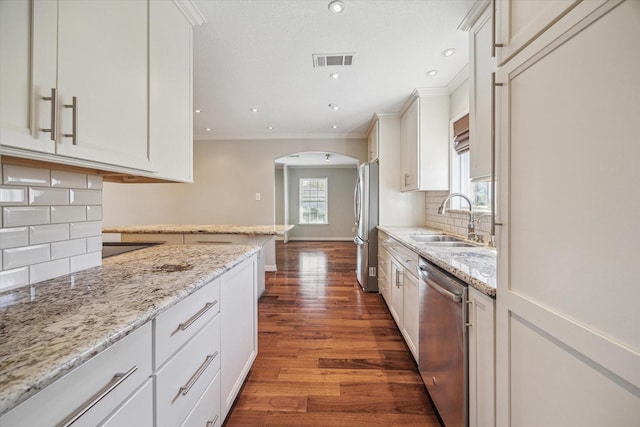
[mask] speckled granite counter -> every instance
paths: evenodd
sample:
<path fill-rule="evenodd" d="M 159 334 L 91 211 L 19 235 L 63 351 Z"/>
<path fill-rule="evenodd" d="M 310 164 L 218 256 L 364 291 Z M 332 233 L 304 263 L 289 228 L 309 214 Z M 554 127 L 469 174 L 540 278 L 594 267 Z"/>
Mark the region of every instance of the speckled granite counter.
<path fill-rule="evenodd" d="M 442 234 L 443 231 L 421 227 L 395 227 L 379 226 L 378 228 L 402 243 L 433 263 L 487 295 L 492 297 L 496 297 L 496 251 L 485 246 L 471 247 L 440 247 L 421 244 L 413 240 L 408 236 L 418 234 Z"/>
<path fill-rule="evenodd" d="M 162 233 L 167 234 L 236 234 L 259 235 L 281 235 L 295 227 L 292 225 L 198 225 L 169 225 L 135 225 L 107 227 L 103 228 L 103 233 L 117 233 L 140 234 Z"/>
<path fill-rule="evenodd" d="M 104 259 L 102 267 L 97 267 L 30 286 L 0 293 L 0 414 L 2 414 L 107 348 L 170 307 L 257 252 L 259 247 L 235 245 L 222 246 L 194 245 L 180 246 L 162 245 Z"/>

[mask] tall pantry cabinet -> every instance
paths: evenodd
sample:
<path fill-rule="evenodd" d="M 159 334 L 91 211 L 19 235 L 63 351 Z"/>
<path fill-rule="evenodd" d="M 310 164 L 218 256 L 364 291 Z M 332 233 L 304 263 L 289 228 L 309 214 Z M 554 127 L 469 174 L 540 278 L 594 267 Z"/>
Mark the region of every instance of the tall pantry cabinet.
<path fill-rule="evenodd" d="M 515 17 L 522 17 L 518 8 L 529 2 L 497 1 L 497 44 L 497 56 L 502 62 L 496 77 L 497 123 L 499 201 L 498 206 L 498 283 L 496 305 L 496 418 L 498 426 L 578 425 L 583 426 L 640 425 L 640 343 L 638 310 L 640 265 L 637 261 L 637 244 L 640 233 L 640 181 L 637 177 L 637 163 L 640 153 L 636 128 L 640 110 L 640 2 L 632 0 L 556 2 L 567 7 L 547 16 L 546 26 L 536 14 L 530 16 L 530 25 L 547 30 L 538 36 Z M 500 34 L 531 34 L 514 45 L 500 38 Z M 503 28 L 505 7 L 511 14 L 510 28 Z M 537 2 L 541 6 L 550 6 L 551 2 Z"/>

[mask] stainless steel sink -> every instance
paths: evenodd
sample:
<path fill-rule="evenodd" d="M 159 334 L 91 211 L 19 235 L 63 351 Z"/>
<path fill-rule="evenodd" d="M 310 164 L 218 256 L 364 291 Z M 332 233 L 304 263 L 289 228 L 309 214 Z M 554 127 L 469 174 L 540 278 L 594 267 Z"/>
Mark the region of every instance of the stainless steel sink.
<path fill-rule="evenodd" d="M 416 242 L 421 244 L 430 246 L 447 247 L 473 247 L 476 246 L 462 239 L 452 236 L 441 234 L 418 234 L 414 235 L 410 235 L 409 238 Z"/>

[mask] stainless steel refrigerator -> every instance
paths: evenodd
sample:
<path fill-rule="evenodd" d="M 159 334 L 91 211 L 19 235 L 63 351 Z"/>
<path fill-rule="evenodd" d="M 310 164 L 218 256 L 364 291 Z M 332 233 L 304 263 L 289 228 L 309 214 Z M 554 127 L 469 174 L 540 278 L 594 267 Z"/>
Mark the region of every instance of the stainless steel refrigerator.
<path fill-rule="evenodd" d="M 354 192 L 354 210 L 356 222 L 356 236 L 354 240 L 357 247 L 357 279 L 364 292 L 378 292 L 377 273 L 377 235 L 378 215 L 378 162 L 360 164 L 358 171 L 358 177 Z"/>

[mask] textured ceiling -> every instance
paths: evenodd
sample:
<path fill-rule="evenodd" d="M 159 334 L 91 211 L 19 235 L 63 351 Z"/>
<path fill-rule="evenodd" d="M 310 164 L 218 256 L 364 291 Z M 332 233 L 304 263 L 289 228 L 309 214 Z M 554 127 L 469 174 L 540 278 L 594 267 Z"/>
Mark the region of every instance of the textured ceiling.
<path fill-rule="evenodd" d="M 374 113 L 394 113 L 399 111 L 414 88 L 447 86 L 468 62 L 468 34 L 456 28 L 473 4 L 473 0 L 346 0 L 344 14 L 336 15 L 328 11 L 328 0 L 195 0 L 196 4 L 208 22 L 194 30 L 194 107 L 202 111 L 194 116 L 194 139 L 343 138 L 364 137 Z M 312 55 L 317 53 L 357 53 L 352 67 L 313 68 Z M 456 54 L 448 58 L 440 55 L 446 48 L 456 48 Z M 433 68 L 440 71 L 431 78 L 425 73 Z M 334 71 L 342 76 L 335 81 L 328 76 Z M 327 104 L 339 104 L 340 110 L 330 109 Z M 254 107 L 260 110 L 256 113 L 249 110 Z"/>

